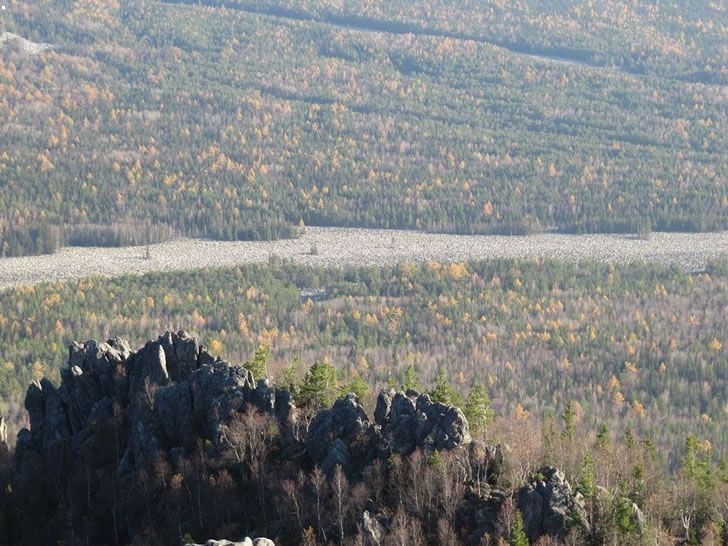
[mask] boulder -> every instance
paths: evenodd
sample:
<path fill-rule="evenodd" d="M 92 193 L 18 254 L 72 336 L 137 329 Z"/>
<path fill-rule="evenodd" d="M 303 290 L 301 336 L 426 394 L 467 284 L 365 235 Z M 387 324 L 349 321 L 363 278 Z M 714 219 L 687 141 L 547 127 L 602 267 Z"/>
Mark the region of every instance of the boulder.
<path fill-rule="evenodd" d="M 384 537 L 386 533 L 386 518 L 380 514 L 373 515 L 368 511 L 364 510 L 363 515 L 361 528 L 365 546 L 381 546 Z"/>
<path fill-rule="evenodd" d="M 369 420 L 365 411 L 354 394 L 350 394 L 345 397 L 336 401 L 332 408 L 320 411 L 311 422 L 308 433 L 307 444 L 307 451 L 313 463 L 319 466 L 325 473 L 330 474 L 338 464 L 348 472 L 361 468 L 374 458 L 374 447 L 377 437 L 375 428 Z"/>
<path fill-rule="evenodd" d="M 410 391 L 406 393 L 390 391 L 380 391 L 375 412 L 376 422 L 381 428 L 382 435 L 389 449 L 393 452 L 401 454 L 408 454 L 418 448 L 424 448 L 428 450 L 447 450 L 471 443 L 467 420 L 461 411 L 455 407 L 440 403 L 433 402 L 428 395 Z"/>
<path fill-rule="evenodd" d="M 542 535 L 550 535 L 562 539 L 572 524 L 579 522 L 586 525 L 586 516 L 580 495 L 575 495 L 572 490 L 562 471 L 550 466 L 544 466 L 530 482 L 519 491 L 518 498 L 518 507 L 522 514 L 526 533 L 532 542 Z"/>
<path fill-rule="evenodd" d="M 271 540 L 267 538 L 259 538 L 253 539 L 246 537 L 241 541 L 235 542 L 227 540 L 215 540 L 213 539 L 209 540 L 202 545 L 190 543 L 184 546 L 275 546 L 275 543 Z"/>

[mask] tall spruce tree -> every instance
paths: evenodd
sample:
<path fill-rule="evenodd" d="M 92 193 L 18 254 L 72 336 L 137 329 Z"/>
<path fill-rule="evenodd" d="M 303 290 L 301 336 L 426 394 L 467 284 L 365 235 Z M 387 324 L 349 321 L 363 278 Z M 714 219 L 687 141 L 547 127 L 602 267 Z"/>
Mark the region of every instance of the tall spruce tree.
<path fill-rule="evenodd" d="M 298 405 L 315 409 L 326 407 L 332 405 L 340 394 L 337 372 L 335 367 L 326 361 L 314 363 L 306 374 L 302 385 L 299 391 L 297 401 Z"/>
<path fill-rule="evenodd" d="M 429 393 L 431 399 L 435 402 L 451 405 L 462 406 L 462 397 L 453 387 L 449 381 L 446 373 L 442 370 L 439 374 L 436 380 L 434 388 Z"/>
<path fill-rule="evenodd" d="M 267 363 L 270 356 L 270 352 L 268 347 L 262 344 L 255 352 L 253 360 L 245 363 L 243 367 L 250 371 L 256 381 L 267 377 Z"/>
<path fill-rule="evenodd" d="M 404 391 L 413 390 L 421 393 L 423 389 L 419 379 L 419 376 L 415 364 L 410 364 L 404 371 L 402 387 Z"/>
<path fill-rule="evenodd" d="M 471 432 L 476 433 L 483 433 L 494 419 L 495 413 L 492 407 L 491 401 L 484 386 L 480 384 L 475 384 L 471 390 L 465 403 L 463 410 L 464 415 L 468 421 Z"/>
<path fill-rule="evenodd" d="M 522 515 L 520 510 L 516 510 L 514 523 L 511 535 L 511 540 L 510 542 L 511 546 L 529 546 L 529 541 L 525 531 L 525 528 Z"/>

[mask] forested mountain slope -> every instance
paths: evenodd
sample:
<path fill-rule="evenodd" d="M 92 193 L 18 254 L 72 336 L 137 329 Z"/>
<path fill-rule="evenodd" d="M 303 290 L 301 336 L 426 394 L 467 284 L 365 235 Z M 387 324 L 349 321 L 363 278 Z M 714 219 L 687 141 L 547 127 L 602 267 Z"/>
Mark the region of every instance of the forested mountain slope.
<path fill-rule="evenodd" d="M 230 239 L 290 237 L 301 220 L 307 224 L 414 228 L 437 231 L 518 233 L 553 228 L 571 231 L 703 230 L 728 228 L 726 76 L 726 10 L 719 2 L 662 3 L 632 2 L 568 3 L 430 2 L 342 3 L 338 8 L 322 2 L 210 2 L 210 6 L 143 1 L 12 2 L 0 18 L 1 28 L 54 48 L 33 56 L 12 40 L 0 45 L 0 139 L 0 253 L 50 252 L 59 242 L 119 244 L 164 238 L 174 233 Z M 562 57 L 555 60 L 518 52 Z"/>

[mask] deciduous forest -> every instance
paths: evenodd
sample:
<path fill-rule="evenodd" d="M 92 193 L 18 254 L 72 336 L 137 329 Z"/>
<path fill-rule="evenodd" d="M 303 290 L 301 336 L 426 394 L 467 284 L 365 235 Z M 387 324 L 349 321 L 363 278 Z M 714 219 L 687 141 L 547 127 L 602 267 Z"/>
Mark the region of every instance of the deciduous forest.
<path fill-rule="evenodd" d="M 284 377 L 301 379 L 312 362 L 331 362 L 345 381 L 361 378 L 372 395 L 413 366 L 425 385 L 433 385 L 442 374 L 462 397 L 477 383 L 486 386 L 498 414 L 538 418 L 548 412 L 558 415 L 569 400 L 577 401 L 582 415 L 594 426 L 602 422 L 617 430 L 628 426 L 649 434 L 677 460 L 686 435 L 693 432 L 723 451 L 728 447 L 728 370 L 725 365 L 728 283 L 725 265 L 716 264 L 706 273 L 692 275 L 659 266 L 621 266 L 509 260 L 495 262 L 404 264 L 388 268 L 320 269 L 273 262 L 236 268 L 78 281 L 21 288 L 0 294 L 0 390 L 21 397 L 31 379 L 58 378 L 71 341 L 121 336 L 135 345 L 143 343 L 150 331 L 189 329 L 214 353 L 241 363 L 262 346 L 270 351 L 268 370 L 276 383 Z"/>

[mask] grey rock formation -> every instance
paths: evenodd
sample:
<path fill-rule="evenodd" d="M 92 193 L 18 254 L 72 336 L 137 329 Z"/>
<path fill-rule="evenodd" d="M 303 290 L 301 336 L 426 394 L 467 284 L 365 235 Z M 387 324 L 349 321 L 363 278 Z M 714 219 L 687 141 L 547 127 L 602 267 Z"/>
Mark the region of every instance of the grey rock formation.
<path fill-rule="evenodd" d="M 81 465 L 97 460 L 99 480 L 112 467 L 122 475 L 135 469 L 150 468 L 161 456 L 174 463 L 173 453 L 188 451 L 198 439 L 207 440 L 215 449 L 224 450 L 224 446 L 218 444 L 221 427 L 248 404 L 262 412 L 288 419 L 293 415 L 291 397 L 260 381 L 256 387 L 250 371 L 214 358 L 188 334 L 167 332 L 134 353 L 125 341 L 116 338 L 103 343 L 92 340 L 82 343 L 74 342 L 69 349 L 68 367 L 61 371 L 61 384 L 58 389 L 48 380 L 34 381 L 27 390 L 25 403 L 30 419 L 30 429 L 19 433 L 16 454 L 18 469 L 26 468 L 25 460 L 42 460 L 50 481 L 70 472 L 68 467 L 62 472 L 61 461 L 73 471 L 74 461 Z"/>
<path fill-rule="evenodd" d="M 4 417 L 0 417 L 0 444 L 1 444 L 7 447 L 8 435 L 8 429 L 7 424 Z"/>
<path fill-rule="evenodd" d="M 373 515 L 368 511 L 364 511 L 363 514 L 361 528 L 365 546 L 381 546 L 384 537 L 386 533 L 386 522 L 384 517 L 380 515 Z"/>
<path fill-rule="evenodd" d="M 312 461 L 327 473 L 331 473 L 338 464 L 348 472 L 355 468 L 360 468 L 374 458 L 374 446 L 377 439 L 376 431 L 363 408 L 354 394 L 349 394 L 344 398 L 337 400 L 332 408 L 319 412 L 311 423 L 308 431 L 307 450 Z"/>
<path fill-rule="evenodd" d="M 477 490 L 485 485 L 495 485 L 499 476 L 501 475 L 505 460 L 504 448 L 500 445 L 487 445 L 482 442 L 475 440 L 468 445 L 468 458 L 467 460 L 469 465 L 468 474 L 472 476 L 473 482 L 470 486 Z"/>
<path fill-rule="evenodd" d="M 375 423 L 381 426 L 385 424 L 387 419 L 391 412 L 392 402 L 396 394 L 395 389 L 381 390 L 378 396 L 374 413 Z"/>
<path fill-rule="evenodd" d="M 195 544 L 191 543 L 185 545 L 187 546 L 275 546 L 275 543 L 271 540 L 267 538 L 259 538 L 253 539 L 246 537 L 241 541 L 235 542 L 227 540 L 215 540 L 213 539 L 209 540 L 202 545 Z"/>
<path fill-rule="evenodd" d="M 432 402 L 429 396 L 411 391 L 407 393 L 383 391 L 378 396 L 375 416 L 377 424 L 381 426 L 382 435 L 391 451 L 396 453 L 407 454 L 418 448 L 434 450 L 444 450 L 453 449 L 471 442 L 467 421 L 460 409 L 440 403 Z"/>
<path fill-rule="evenodd" d="M 483 543 L 482 539 L 486 534 L 492 536 L 496 533 L 498 516 L 504 503 L 510 496 L 504 491 L 486 487 L 481 495 L 471 494 L 466 495 L 457 513 L 456 526 L 463 541 L 469 546 L 478 546 Z"/>
<path fill-rule="evenodd" d="M 71 344 L 67 368 L 61 371 L 61 384 L 57 388 L 47 379 L 33 382 L 28 389 L 25 402 L 31 426 L 19 432 L 16 448 L 16 473 L 18 490 L 32 491 L 38 504 L 48 507 L 49 514 L 71 504 L 76 510 L 71 525 L 91 525 L 101 537 L 108 531 L 110 494 L 124 494 L 125 488 L 168 488 L 155 482 L 158 476 L 183 476 L 200 461 L 213 472 L 223 469 L 240 472 L 243 460 L 225 437 L 238 413 L 250 407 L 276 420 L 279 433 L 270 452 L 275 462 L 307 468 L 313 463 L 329 474 L 339 465 L 351 476 L 359 473 L 376 459 L 385 459 L 394 453 L 406 455 L 417 449 L 446 450 L 469 446 L 471 442 L 466 419 L 458 408 L 434 402 L 425 394 L 385 391 L 380 394 L 375 412 L 376 422 L 372 422 L 354 394 L 338 399 L 330 409 L 320 411 L 310 423 L 305 441 L 299 441 L 295 424 L 296 410 L 289 392 L 275 388 L 264 378 L 256 381 L 249 370 L 212 357 L 196 340 L 184 332 L 166 333 L 133 353 L 122 339 Z M 458 452 L 458 463 L 478 481 L 488 480 L 493 454 L 472 448 Z M 371 544 L 378 544 L 387 526 L 380 516 L 366 515 L 362 524 Z M 272 546 L 269 540 L 260 538 L 246 544 Z M 138 531 L 127 521 L 129 535 Z M 218 541 L 207 544 L 238 544 Z"/>
<path fill-rule="evenodd" d="M 539 471 L 538 476 L 520 490 L 518 497 L 518 507 L 522 514 L 526 533 L 532 541 L 543 535 L 549 535 L 562 538 L 572 524 L 579 522 L 586 526 L 586 516 L 580 495 L 575 495 L 563 472 L 553 467 L 545 466 Z"/>
<path fill-rule="evenodd" d="M 371 422 L 354 394 L 350 394 L 336 402 L 332 408 L 320 411 L 311 423 L 308 433 L 307 448 L 311 460 L 329 474 L 338 464 L 348 472 L 360 469 L 377 457 L 385 458 L 394 453 L 406 455 L 419 448 L 430 450 L 449 450 L 471 443 L 467 421 L 459 408 L 438 403 L 433 403 L 427 395 L 421 395 L 413 391 L 406 393 L 383 390 L 379 395 L 375 412 L 376 424 Z"/>

